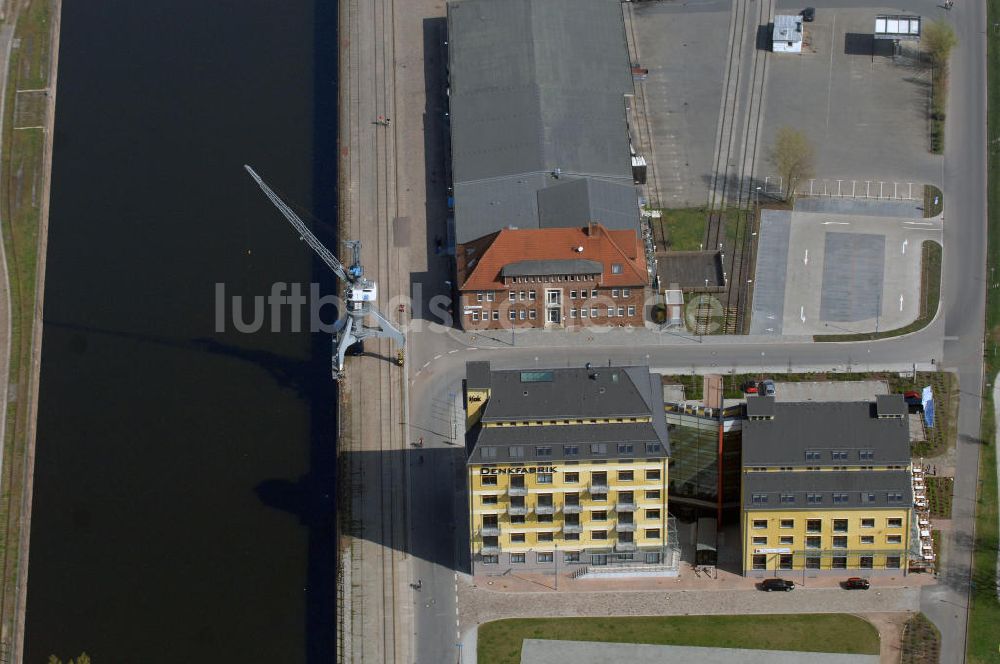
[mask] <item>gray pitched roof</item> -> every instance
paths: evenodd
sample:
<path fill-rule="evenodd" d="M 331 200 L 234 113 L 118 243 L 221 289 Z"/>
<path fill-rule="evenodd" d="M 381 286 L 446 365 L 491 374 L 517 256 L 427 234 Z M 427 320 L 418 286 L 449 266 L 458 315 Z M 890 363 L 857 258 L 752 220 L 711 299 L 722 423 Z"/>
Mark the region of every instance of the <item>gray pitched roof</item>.
<path fill-rule="evenodd" d="M 539 223 L 540 228 L 585 226 L 592 221 L 600 221 L 606 228 L 630 230 L 635 228 L 638 215 L 638 193 L 631 181 L 625 184 L 589 178 L 571 179 L 567 180 L 560 177 L 560 181 L 536 192 Z"/>
<path fill-rule="evenodd" d="M 742 498 L 744 507 L 758 510 L 851 508 L 881 508 L 890 507 L 907 508 L 912 506 L 910 473 L 906 471 L 798 471 L 794 472 L 750 472 L 743 475 Z M 846 494 L 846 502 L 834 502 L 834 493 Z M 821 495 L 821 503 L 809 503 L 809 494 Z M 754 503 L 753 494 L 766 495 L 767 501 Z M 899 500 L 891 502 L 887 499 L 890 493 L 901 494 Z M 781 494 L 793 496 L 794 502 L 781 502 Z"/>
<path fill-rule="evenodd" d="M 652 417 L 650 423 L 611 423 L 603 424 L 500 427 L 479 427 L 473 434 L 470 462 L 479 459 L 477 450 L 484 445 L 523 445 L 550 444 L 560 447 L 564 444 L 608 443 L 606 456 L 588 457 L 586 453 L 583 458 L 620 458 L 624 456 L 652 457 L 669 455 L 668 437 L 659 376 L 650 373 L 647 367 L 597 367 L 590 370 L 578 368 L 511 370 L 491 371 L 488 382 L 491 392 L 480 419 L 485 423 L 637 417 Z M 468 380 L 483 385 L 483 363 L 476 362 L 467 364 Z M 631 442 L 635 444 L 634 453 L 620 454 L 616 447 L 616 442 Z M 660 452 L 646 452 L 646 442 L 661 444 Z M 508 454 L 505 447 L 491 462 L 501 461 Z M 522 461 L 538 460 L 531 457 L 534 447 Z"/>
<path fill-rule="evenodd" d="M 629 458 L 663 458 L 669 455 L 669 449 L 660 438 L 653 423 L 614 423 L 598 425 L 577 425 L 510 427 L 481 427 L 474 432 L 474 447 L 469 459 L 469 463 L 512 463 L 542 461 L 583 460 L 603 460 Z M 511 446 L 523 448 L 524 457 L 513 457 L 510 453 Z M 544 456 L 538 454 L 537 446 L 551 447 L 551 453 Z M 483 448 L 495 449 L 488 457 L 483 455 Z M 618 449 L 619 443 L 632 445 L 627 449 Z"/>
<path fill-rule="evenodd" d="M 747 398 L 748 416 L 773 414 L 773 419 L 749 419 L 743 423 L 743 466 L 841 466 L 908 465 L 910 461 L 909 432 L 906 418 L 878 418 L 875 402 L 777 402 L 767 397 Z M 872 458 L 861 458 L 861 450 L 873 450 Z M 806 451 L 819 452 L 819 458 L 806 459 Z M 846 458 L 834 458 L 833 452 L 846 451 Z"/>
<path fill-rule="evenodd" d="M 528 260 L 507 264 L 501 270 L 501 276 L 506 277 L 561 274 L 570 275 L 598 275 L 603 272 L 602 262 L 583 259 L 575 260 Z"/>
<path fill-rule="evenodd" d="M 609 182 L 586 197 L 588 203 L 569 212 L 546 214 L 549 224 L 577 226 L 582 212 L 610 227 L 637 228 L 638 219 L 623 96 L 634 92 L 625 42 L 622 11 L 618 0 L 459 0 L 448 3 L 450 114 L 457 242 L 462 244 L 507 226 L 539 228 L 539 190 L 574 179 L 589 178 Z"/>

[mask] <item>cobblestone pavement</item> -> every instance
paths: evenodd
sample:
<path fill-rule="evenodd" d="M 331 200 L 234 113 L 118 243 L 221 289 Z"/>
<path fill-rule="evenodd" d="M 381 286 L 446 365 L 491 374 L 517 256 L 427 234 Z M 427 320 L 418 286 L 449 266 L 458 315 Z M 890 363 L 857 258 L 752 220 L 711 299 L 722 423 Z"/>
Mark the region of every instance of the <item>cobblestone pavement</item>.
<path fill-rule="evenodd" d="M 921 586 L 874 586 L 870 591 L 847 591 L 834 587 L 814 587 L 810 585 L 786 593 L 766 593 L 749 589 L 696 590 L 677 588 L 670 590 L 571 592 L 500 592 L 484 588 L 467 578 L 458 584 L 462 631 L 492 620 L 515 617 L 542 617 L 672 615 L 706 615 L 778 613 L 895 613 L 919 610 Z"/>

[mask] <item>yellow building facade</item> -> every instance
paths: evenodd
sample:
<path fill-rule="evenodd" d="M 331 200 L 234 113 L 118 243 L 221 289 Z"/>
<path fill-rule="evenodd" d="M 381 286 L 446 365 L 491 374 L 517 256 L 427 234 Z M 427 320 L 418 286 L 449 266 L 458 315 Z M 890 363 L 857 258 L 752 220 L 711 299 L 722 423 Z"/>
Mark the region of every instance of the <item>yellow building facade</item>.
<path fill-rule="evenodd" d="M 907 509 L 889 509 L 854 511 L 839 510 L 769 511 L 744 510 L 741 529 L 744 534 L 743 549 L 743 567 L 746 575 L 772 575 L 779 572 L 812 570 L 822 571 L 855 570 L 905 572 L 911 525 L 911 511 Z"/>
<path fill-rule="evenodd" d="M 466 407 L 471 445 L 467 468 L 470 550 L 475 574 L 501 574 L 511 570 L 558 570 L 561 565 L 660 565 L 665 563 L 668 534 L 667 496 L 668 450 L 659 381 L 644 368 L 565 369 L 524 372 L 493 372 L 486 363 L 470 363 L 466 388 Z"/>
<path fill-rule="evenodd" d="M 906 404 L 899 395 L 880 395 L 876 402 L 775 402 L 773 397 L 749 397 L 743 431 L 741 490 L 742 571 L 746 576 L 845 575 L 906 574 L 914 525 Z"/>

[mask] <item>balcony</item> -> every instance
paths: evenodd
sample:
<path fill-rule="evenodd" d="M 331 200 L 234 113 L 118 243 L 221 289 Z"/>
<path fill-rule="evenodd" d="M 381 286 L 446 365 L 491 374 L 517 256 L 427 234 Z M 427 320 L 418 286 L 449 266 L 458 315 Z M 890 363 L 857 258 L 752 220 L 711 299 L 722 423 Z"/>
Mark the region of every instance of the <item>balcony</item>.
<path fill-rule="evenodd" d="M 634 532 L 636 529 L 636 524 L 633 522 L 626 522 L 618 521 L 615 527 L 617 532 Z"/>
<path fill-rule="evenodd" d="M 578 504 L 563 504 L 562 510 L 564 514 L 578 514 L 582 512 L 582 505 Z"/>
<path fill-rule="evenodd" d="M 573 524 L 565 523 L 562 527 L 562 533 L 582 533 L 582 525 L 578 523 Z"/>
<path fill-rule="evenodd" d="M 550 515 L 554 514 L 558 512 L 558 506 L 551 504 L 544 505 L 540 504 L 535 506 L 535 513 L 541 515 Z"/>
<path fill-rule="evenodd" d="M 495 525 L 485 525 L 480 528 L 479 533 L 480 537 L 497 536 L 501 535 L 501 530 L 499 524 Z"/>
<path fill-rule="evenodd" d="M 626 552 L 633 552 L 637 550 L 637 546 L 635 542 L 622 542 L 620 541 L 615 543 L 614 547 L 615 551 Z"/>
<path fill-rule="evenodd" d="M 485 544 L 480 547 L 479 553 L 482 555 L 499 555 L 501 552 L 501 548 L 499 544 Z"/>
<path fill-rule="evenodd" d="M 508 496 L 525 496 L 528 494 L 528 490 L 526 486 L 512 486 L 514 485 L 508 487 L 507 492 Z"/>
<path fill-rule="evenodd" d="M 607 480 L 596 480 L 589 483 L 588 489 L 590 494 L 606 494 L 609 488 Z"/>
<path fill-rule="evenodd" d="M 529 506 L 523 505 L 509 505 L 507 508 L 507 514 L 513 516 L 523 516 L 528 514 L 530 510 Z"/>
<path fill-rule="evenodd" d="M 633 499 L 629 501 L 620 501 L 616 503 L 615 508 L 616 512 L 634 512 L 636 509 L 636 504 Z"/>

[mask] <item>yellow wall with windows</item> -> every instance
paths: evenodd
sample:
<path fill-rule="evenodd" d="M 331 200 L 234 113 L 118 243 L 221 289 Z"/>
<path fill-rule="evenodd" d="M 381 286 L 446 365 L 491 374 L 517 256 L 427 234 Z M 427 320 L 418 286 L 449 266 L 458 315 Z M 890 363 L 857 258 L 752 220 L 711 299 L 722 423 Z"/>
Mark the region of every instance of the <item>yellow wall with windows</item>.
<path fill-rule="evenodd" d="M 742 515 L 743 551 L 743 566 L 745 573 L 754 572 L 753 555 L 767 555 L 766 570 L 778 569 L 780 552 L 761 553 L 760 549 L 790 549 L 793 554 L 793 569 L 802 570 L 807 556 L 814 555 L 821 557 L 821 570 L 833 569 L 831 555 L 838 555 L 834 545 L 834 537 L 846 537 L 847 569 L 859 568 L 858 558 L 862 555 L 874 555 L 874 569 L 883 569 L 886 556 L 900 555 L 901 571 L 906 567 L 910 528 L 910 509 L 902 508 L 801 510 L 744 510 Z M 847 532 L 834 532 L 834 520 L 847 520 Z M 807 537 L 820 537 L 819 549 L 807 548 Z M 808 532 L 809 520 L 820 520 L 820 532 Z M 899 527 L 890 527 L 889 519 L 899 519 Z M 889 541 L 889 536 L 899 536 L 899 543 Z M 862 537 L 873 537 L 872 543 L 863 543 Z M 782 537 L 792 537 L 791 543 L 782 543 Z M 871 520 L 871 528 L 864 524 L 864 520 Z"/>
<path fill-rule="evenodd" d="M 512 503 L 508 490 L 512 483 L 510 474 L 484 475 L 480 468 L 509 469 L 516 465 L 470 465 L 468 471 L 471 546 L 473 555 L 479 553 L 483 543 L 482 529 L 485 516 L 496 515 L 500 526 L 499 543 L 503 553 L 545 549 L 557 546 L 561 550 L 612 548 L 617 540 L 616 524 L 619 518 L 616 506 L 622 494 L 632 492 L 635 508 L 630 513 L 634 522 L 633 539 L 638 548 L 660 546 L 666 544 L 667 495 L 667 459 L 655 460 L 622 460 L 605 463 L 526 462 L 525 469 L 555 467 L 555 473 L 523 473 L 526 493 L 523 497 L 526 507 L 535 508 L 541 495 L 552 494 L 552 502 L 556 509 L 550 522 L 540 520 L 534 509 L 530 509 L 523 524 L 512 523 L 508 508 Z M 578 540 L 566 539 L 562 526 L 566 523 L 565 495 L 578 492 L 580 505 L 579 518 L 581 529 Z M 599 473 L 606 473 L 608 489 L 603 500 L 594 498 L 600 492 L 590 490 L 591 483 Z M 608 539 L 595 539 L 592 533 L 604 529 Z M 550 541 L 539 537 L 539 533 L 553 533 Z M 523 542 L 514 541 L 513 534 L 524 534 Z M 658 531 L 656 538 L 646 531 Z M 552 483 L 539 481 L 549 477 Z M 495 503 L 488 502 L 490 497 L 495 497 Z M 630 471 L 633 479 L 625 479 Z"/>

